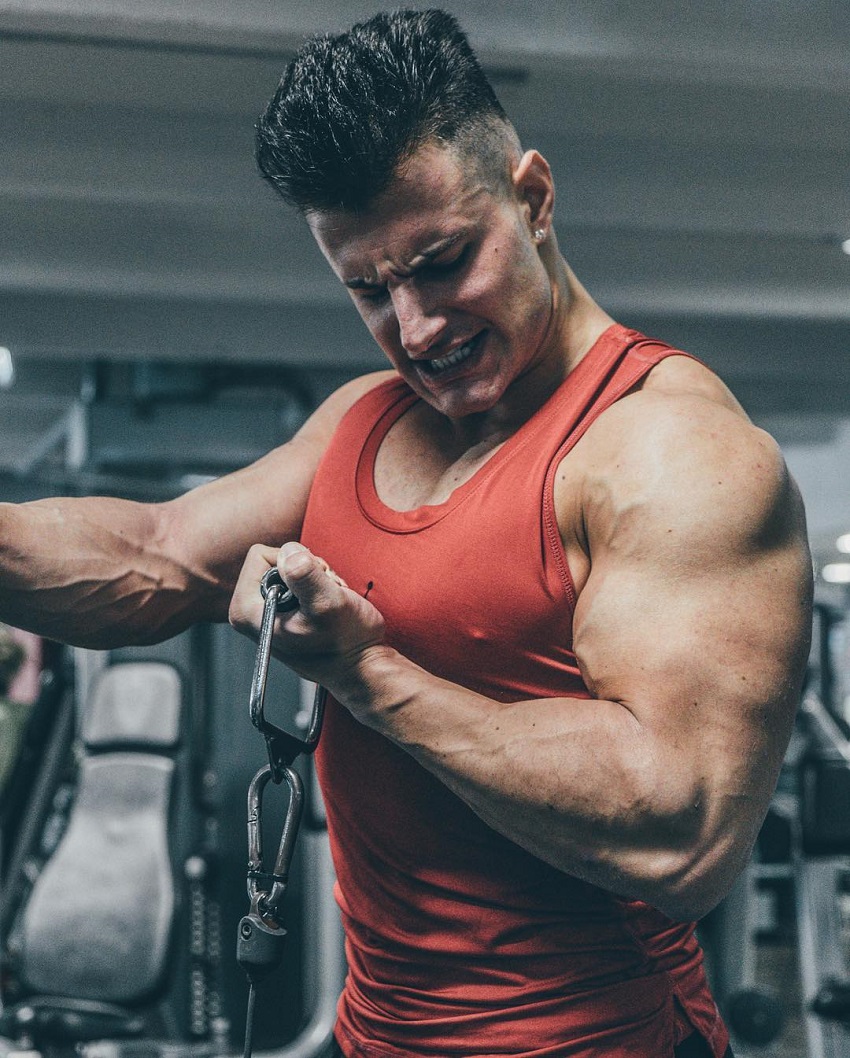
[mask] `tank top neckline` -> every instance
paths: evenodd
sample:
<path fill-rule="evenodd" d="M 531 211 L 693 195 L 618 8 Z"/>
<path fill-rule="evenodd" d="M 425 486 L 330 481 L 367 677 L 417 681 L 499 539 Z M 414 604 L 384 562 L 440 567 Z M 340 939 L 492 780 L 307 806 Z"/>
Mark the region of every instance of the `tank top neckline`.
<path fill-rule="evenodd" d="M 548 420 L 554 409 L 570 401 L 586 387 L 602 379 L 633 341 L 640 337 L 639 333 L 615 322 L 601 334 L 584 356 L 544 404 L 539 407 L 468 479 L 456 487 L 445 501 L 401 511 L 386 505 L 379 496 L 375 485 L 374 472 L 378 449 L 392 427 L 420 398 L 400 379 L 391 380 L 373 392 L 388 402 L 371 428 L 357 460 L 355 482 L 358 502 L 363 513 L 374 525 L 387 531 L 398 533 L 416 532 L 440 521 L 485 483 L 505 461 L 521 450 L 534 435 L 539 424 Z"/>

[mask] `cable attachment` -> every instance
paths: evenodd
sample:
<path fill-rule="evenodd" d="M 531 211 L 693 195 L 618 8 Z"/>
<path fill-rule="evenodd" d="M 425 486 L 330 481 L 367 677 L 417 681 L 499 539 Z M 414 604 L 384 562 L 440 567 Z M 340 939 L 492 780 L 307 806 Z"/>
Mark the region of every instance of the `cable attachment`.
<path fill-rule="evenodd" d="M 272 927 L 266 924 L 258 915 L 249 914 L 240 919 L 237 942 L 237 961 L 245 972 L 251 985 L 255 985 L 278 967 L 283 957 L 283 949 L 287 931 L 279 925 Z"/>
<path fill-rule="evenodd" d="M 253 1045 L 253 1025 L 257 983 L 269 975 L 281 963 L 286 933 L 280 922 L 280 907 L 287 887 L 292 857 L 303 810 L 304 796 L 302 780 L 291 766 L 299 755 L 312 753 L 319 741 L 326 697 L 323 687 L 317 687 L 309 727 L 304 738 L 291 735 L 266 720 L 263 709 L 275 622 L 278 614 L 295 610 L 299 601 L 283 582 L 276 568 L 271 568 L 262 579 L 260 589 L 265 602 L 250 696 L 250 720 L 265 738 L 269 762 L 255 774 L 248 791 L 248 869 L 247 884 L 251 910 L 239 921 L 237 941 L 237 961 L 248 977 L 249 990 L 243 1058 L 251 1058 Z M 290 792 L 276 860 L 272 872 L 265 869 L 262 844 L 263 792 L 270 780 L 277 784 L 285 781 Z"/>
<path fill-rule="evenodd" d="M 286 930 L 280 925 L 280 906 L 285 895 L 295 843 L 303 809 L 303 785 L 299 775 L 291 768 L 285 768 L 283 776 L 289 789 L 289 800 L 276 859 L 272 871 L 265 870 L 262 843 L 262 802 L 263 792 L 271 777 L 271 768 L 265 765 L 255 775 L 249 787 L 248 798 L 248 868 L 247 885 L 251 908 L 239 923 L 237 943 L 237 960 L 253 984 L 270 973 L 281 961 Z"/>
<path fill-rule="evenodd" d="M 260 589 L 265 603 L 259 638 L 249 704 L 251 722 L 265 737 L 272 779 L 277 785 L 283 780 L 285 771 L 299 755 L 312 753 L 318 742 L 324 714 L 325 694 L 321 688 L 317 689 L 308 730 L 302 738 L 284 731 L 266 719 L 263 710 L 275 621 L 278 614 L 292 611 L 298 607 L 298 600 L 283 582 L 277 569 L 273 567 L 262 578 Z"/>

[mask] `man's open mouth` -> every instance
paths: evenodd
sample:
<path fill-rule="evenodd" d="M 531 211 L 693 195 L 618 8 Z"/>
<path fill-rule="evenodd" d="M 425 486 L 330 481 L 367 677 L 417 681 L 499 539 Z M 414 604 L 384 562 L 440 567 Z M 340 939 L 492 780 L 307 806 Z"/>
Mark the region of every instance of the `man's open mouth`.
<path fill-rule="evenodd" d="M 436 375 L 456 366 L 469 358 L 477 349 L 483 334 L 482 332 L 469 341 L 460 346 L 445 356 L 427 360 L 417 361 L 416 366 L 429 375 Z"/>

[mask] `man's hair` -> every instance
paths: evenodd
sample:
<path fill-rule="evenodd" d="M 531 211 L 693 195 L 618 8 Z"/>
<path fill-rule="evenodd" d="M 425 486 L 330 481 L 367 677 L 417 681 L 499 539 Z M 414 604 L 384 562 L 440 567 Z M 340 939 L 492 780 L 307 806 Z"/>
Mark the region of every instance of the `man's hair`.
<path fill-rule="evenodd" d="M 370 205 L 419 147 L 431 142 L 463 150 L 473 147 L 484 163 L 493 161 L 511 125 L 455 17 L 445 12 L 434 10 L 383 12 L 339 35 L 323 35 L 310 38 L 287 67 L 276 92 L 258 123 L 256 158 L 262 174 L 288 202 L 306 213 L 334 209 L 356 210 Z"/>

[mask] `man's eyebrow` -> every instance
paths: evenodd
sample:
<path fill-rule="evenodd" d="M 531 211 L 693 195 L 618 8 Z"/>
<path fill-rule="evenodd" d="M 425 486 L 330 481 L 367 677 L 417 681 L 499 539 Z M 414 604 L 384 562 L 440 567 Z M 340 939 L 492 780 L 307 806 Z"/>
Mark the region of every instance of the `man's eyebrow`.
<path fill-rule="evenodd" d="M 409 278 L 418 269 L 443 253 L 465 237 L 465 233 L 457 233 L 439 241 L 416 255 L 406 269 L 393 269 L 392 274 L 399 278 Z M 364 277 L 353 277 L 343 281 L 346 287 L 353 290 L 366 289 L 377 289 L 384 285 L 379 282 L 372 281 Z"/>

